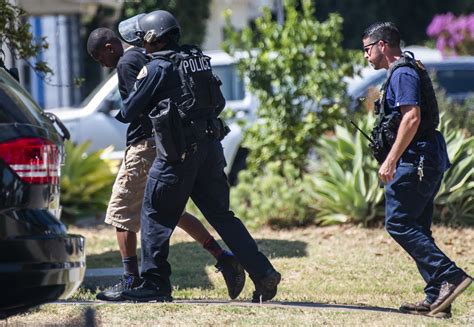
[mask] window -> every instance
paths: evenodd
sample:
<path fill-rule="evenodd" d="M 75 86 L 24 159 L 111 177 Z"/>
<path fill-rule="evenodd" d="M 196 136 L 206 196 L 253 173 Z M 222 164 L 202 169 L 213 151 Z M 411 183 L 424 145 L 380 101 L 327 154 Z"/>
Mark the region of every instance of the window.
<path fill-rule="evenodd" d="M 226 100 L 229 101 L 236 100 L 240 100 L 244 99 L 245 95 L 244 82 L 237 71 L 235 65 L 223 65 L 221 66 L 213 66 L 213 72 L 221 79 L 222 83 L 221 89 Z"/>
<path fill-rule="evenodd" d="M 452 95 L 466 93 L 474 93 L 474 69 L 469 70 L 438 70 L 436 76 L 437 74 L 437 81 L 446 91 L 448 95 Z"/>
<path fill-rule="evenodd" d="M 13 79 L 8 76 L 6 77 L 0 76 L 0 123 L 8 123 L 15 122 L 35 124 L 40 118 L 40 113 L 41 109 L 37 106 L 31 96 L 16 83 Z"/>

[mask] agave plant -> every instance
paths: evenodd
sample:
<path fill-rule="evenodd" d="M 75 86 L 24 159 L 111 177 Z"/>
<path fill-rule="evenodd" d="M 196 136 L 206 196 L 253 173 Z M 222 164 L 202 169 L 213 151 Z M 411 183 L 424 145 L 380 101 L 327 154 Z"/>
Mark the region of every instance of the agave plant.
<path fill-rule="evenodd" d="M 447 144 L 448 154 L 452 164 L 451 168 L 446 172 L 439 192 L 435 200 L 435 204 L 438 209 L 438 218 L 443 221 L 453 224 L 461 223 L 470 225 L 474 225 L 474 136 L 466 136 L 463 130 L 452 128 L 449 120 L 444 120 L 442 115 L 440 129 L 446 139 Z"/>
<path fill-rule="evenodd" d="M 112 167 L 109 162 L 101 157 L 105 153 L 112 149 L 105 149 L 86 154 L 86 151 L 90 145 L 90 141 L 82 144 L 76 145 L 68 141 L 65 144 L 65 152 L 66 158 L 65 163 L 61 169 L 61 204 L 64 212 L 69 219 L 92 214 L 104 212 L 107 207 L 112 187 L 115 177 L 112 171 Z"/>
<path fill-rule="evenodd" d="M 366 225 L 375 218 L 383 215 L 382 201 L 383 197 L 383 190 L 378 187 L 377 162 L 371 157 L 367 140 L 359 133 L 355 134 L 354 130 L 346 126 L 337 126 L 334 135 L 322 137 L 316 150 L 321 160 L 315 173 L 306 177 L 306 191 L 313 199 L 313 206 L 317 211 L 316 222 L 323 225 L 351 222 Z M 373 123 L 373 118 L 368 118 L 361 122 L 361 128 L 367 130 Z"/>

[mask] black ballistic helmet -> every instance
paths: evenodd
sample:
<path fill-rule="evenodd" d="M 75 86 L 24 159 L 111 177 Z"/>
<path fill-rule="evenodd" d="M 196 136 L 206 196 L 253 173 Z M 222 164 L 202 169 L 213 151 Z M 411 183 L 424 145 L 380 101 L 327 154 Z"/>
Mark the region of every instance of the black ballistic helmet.
<path fill-rule="evenodd" d="M 177 20 L 172 14 L 167 11 L 161 10 L 157 10 L 142 16 L 139 20 L 139 25 L 141 30 L 143 34 L 143 40 L 149 43 L 152 43 L 160 39 L 167 34 L 180 34 L 180 28 L 179 24 Z"/>
<path fill-rule="evenodd" d="M 120 22 L 118 26 L 119 35 L 126 43 L 137 46 L 142 46 L 143 39 L 142 41 L 143 33 L 140 37 L 141 30 L 140 32 L 139 19 L 147 14 L 139 14 Z"/>

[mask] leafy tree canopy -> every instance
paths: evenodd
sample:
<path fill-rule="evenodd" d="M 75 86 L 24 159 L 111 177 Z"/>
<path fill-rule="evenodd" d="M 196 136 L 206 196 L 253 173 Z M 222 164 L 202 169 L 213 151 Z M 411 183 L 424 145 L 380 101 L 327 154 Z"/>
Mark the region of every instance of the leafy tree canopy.
<path fill-rule="evenodd" d="M 474 1 L 470 0 L 451 0 L 447 1 L 431 0 L 397 0 L 396 2 L 389 0 L 348 0 L 344 1 L 324 0 L 311 0 L 317 5 L 317 10 L 315 14 L 318 19 L 325 19 L 331 12 L 338 12 L 344 19 L 343 27 L 342 31 L 344 36 L 343 46 L 350 48 L 360 48 L 360 39 L 363 32 L 370 24 L 380 21 L 391 21 L 395 23 L 400 30 L 403 39 L 407 45 L 414 44 L 423 44 L 428 38 L 426 33 L 426 29 L 435 14 L 450 12 L 455 14 L 468 13 L 474 11 Z"/>
<path fill-rule="evenodd" d="M 145 0 L 141 1 L 125 2 L 124 5 L 121 20 L 128 18 L 141 13 L 147 13 L 156 10 L 166 10 L 172 13 L 178 20 L 182 29 L 181 38 L 181 43 L 190 43 L 200 45 L 204 40 L 206 29 L 206 21 L 210 15 L 210 0 Z"/>
<path fill-rule="evenodd" d="M 48 48 L 48 44 L 45 37 L 35 40 L 30 31 L 31 26 L 27 21 L 27 13 L 21 8 L 12 4 L 6 0 L 0 0 L 0 43 L 5 44 L 17 59 L 28 59 L 35 56 L 39 53 Z M 52 71 L 45 61 L 37 61 L 33 67 L 38 72 L 45 73 L 52 73 Z"/>
<path fill-rule="evenodd" d="M 254 29 L 249 27 L 237 32 L 231 26 L 229 14 L 227 14 L 226 41 L 223 48 L 232 54 L 241 49 L 247 54 L 238 64 L 240 71 L 248 77 L 250 90 L 260 99 L 260 105 L 257 111 L 257 122 L 245 133 L 245 145 L 250 149 L 249 168 L 257 173 L 270 162 L 288 162 L 298 168 L 301 177 L 307 166 L 308 154 L 324 131 L 332 129 L 341 115 L 346 87 L 342 77 L 354 74 L 354 64 L 363 62 L 361 52 L 347 51 L 342 48 L 342 18 L 337 14 L 331 14 L 326 21 L 318 21 L 314 15 L 314 7 L 311 1 L 302 1 L 300 10 L 296 6 L 296 1 L 284 1 L 285 21 L 281 26 L 273 20 L 269 9 L 264 9 L 263 16 L 256 19 Z M 322 103 L 330 103 L 322 109 Z"/>

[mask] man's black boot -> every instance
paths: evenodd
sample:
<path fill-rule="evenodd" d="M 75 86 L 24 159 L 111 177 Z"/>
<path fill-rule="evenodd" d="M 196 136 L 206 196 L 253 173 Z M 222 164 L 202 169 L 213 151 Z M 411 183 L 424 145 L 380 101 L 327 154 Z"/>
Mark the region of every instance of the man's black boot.
<path fill-rule="evenodd" d="M 123 300 L 122 296 L 122 292 L 139 286 L 142 282 L 139 276 L 129 275 L 123 275 L 117 284 L 104 290 L 96 295 L 97 300 L 110 301 L 121 301 Z"/>
<path fill-rule="evenodd" d="M 171 302 L 174 300 L 171 296 L 171 291 L 164 291 L 150 282 L 144 281 L 141 285 L 136 288 L 129 290 L 123 292 L 122 295 L 123 299 L 136 302 L 148 302 L 152 301 L 163 302 Z"/>
<path fill-rule="evenodd" d="M 276 295 L 277 291 L 277 287 L 280 282 L 281 278 L 281 274 L 275 270 L 271 270 L 271 271 L 264 276 L 264 277 L 259 280 L 254 280 L 255 288 L 252 298 L 252 302 L 257 303 L 271 300 Z"/>
<path fill-rule="evenodd" d="M 216 266 L 218 272 L 222 272 L 227 287 L 228 293 L 230 298 L 233 299 L 237 298 L 241 292 L 245 284 L 246 275 L 245 274 L 245 270 L 232 253 L 225 251 L 219 256 Z"/>

